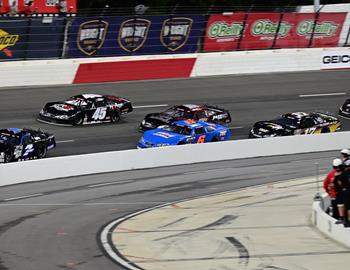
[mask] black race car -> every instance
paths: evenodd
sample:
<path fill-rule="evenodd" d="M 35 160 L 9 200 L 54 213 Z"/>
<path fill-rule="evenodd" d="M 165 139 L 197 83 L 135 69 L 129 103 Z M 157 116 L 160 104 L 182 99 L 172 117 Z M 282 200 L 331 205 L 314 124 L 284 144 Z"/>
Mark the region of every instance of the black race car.
<path fill-rule="evenodd" d="M 13 161 L 19 161 L 33 159 L 38 159 L 43 158 L 47 155 L 47 151 L 52 149 L 56 147 L 55 136 L 39 130 L 27 129 L 9 128 L 7 129 L 0 129 L 0 163 L 7 163 Z"/>
<path fill-rule="evenodd" d="M 38 121 L 49 123 L 61 124 L 79 126 L 77 125 L 109 122 L 115 123 L 119 121 L 122 115 L 131 112 L 133 109 L 131 102 L 124 98 L 109 95 L 87 94 L 80 94 L 72 97 L 62 102 L 51 102 L 46 104 L 39 114 Z"/>
<path fill-rule="evenodd" d="M 339 119 L 331 115 L 324 113 L 314 112 L 310 113 L 298 112 L 293 113 L 288 113 L 280 116 L 275 119 L 268 121 L 262 121 L 255 123 L 249 134 L 249 138 L 259 138 L 270 137 L 283 136 L 294 135 L 313 134 L 333 132 L 340 130 L 341 126 Z"/>
<path fill-rule="evenodd" d="M 344 103 L 339 109 L 339 115 L 344 116 L 342 117 L 350 118 L 350 99 L 347 99 Z"/>
<path fill-rule="evenodd" d="M 210 122 L 221 124 L 226 124 L 231 122 L 231 118 L 230 114 L 227 110 L 214 106 L 206 105 L 202 105 L 186 104 L 184 105 L 180 105 L 174 106 L 170 108 L 163 112 L 147 114 L 144 119 L 140 124 L 140 130 L 144 131 L 147 130 L 154 129 L 162 125 L 168 125 L 176 121 L 183 120 L 205 121 Z"/>

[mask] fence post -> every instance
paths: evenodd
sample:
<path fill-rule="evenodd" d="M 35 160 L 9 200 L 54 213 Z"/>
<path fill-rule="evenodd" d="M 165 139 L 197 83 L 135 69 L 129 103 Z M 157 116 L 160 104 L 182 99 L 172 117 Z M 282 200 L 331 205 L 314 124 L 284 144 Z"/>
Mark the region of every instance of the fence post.
<path fill-rule="evenodd" d="M 244 34 L 247 22 L 246 21 L 248 20 L 249 14 L 249 10 L 245 15 L 243 22 L 243 24 L 240 35 L 239 40 L 238 39 L 236 50 L 240 50 L 240 47 Z"/>
<path fill-rule="evenodd" d="M 349 45 L 348 44 L 350 36 L 350 24 L 349 27 L 346 39 L 343 46 L 345 47 Z"/>
<path fill-rule="evenodd" d="M 31 16 L 28 20 L 28 22 L 26 34 L 27 38 L 26 36 L 26 43 L 24 56 L 24 60 L 28 60 L 28 51 L 30 48 L 29 44 L 30 42 L 30 36 L 32 24 L 32 19 Z"/>
<path fill-rule="evenodd" d="M 275 35 L 273 42 L 271 46 L 271 49 L 274 49 L 276 44 L 276 42 L 279 36 L 279 32 L 282 21 L 284 16 L 284 12 L 282 13 L 280 13 L 279 23 L 278 24 Z"/>
<path fill-rule="evenodd" d="M 314 34 L 318 21 L 320 12 L 318 10 L 317 13 L 316 13 L 313 27 L 312 32 L 310 36 L 309 45 L 308 43 L 308 48 L 310 48 L 312 46 Z"/>
<path fill-rule="evenodd" d="M 63 45 L 61 58 L 65 59 L 66 57 L 67 59 L 69 48 L 69 30 L 72 24 L 72 19 L 65 18 L 66 22 L 65 28 L 64 35 Z"/>

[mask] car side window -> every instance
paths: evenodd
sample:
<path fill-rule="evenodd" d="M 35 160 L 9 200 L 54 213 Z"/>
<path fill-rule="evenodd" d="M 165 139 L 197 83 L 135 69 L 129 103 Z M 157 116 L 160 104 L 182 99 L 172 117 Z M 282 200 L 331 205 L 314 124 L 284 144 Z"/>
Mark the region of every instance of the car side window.
<path fill-rule="evenodd" d="M 307 117 L 303 119 L 301 123 L 301 128 L 309 128 L 314 126 L 315 124 L 314 120 L 312 118 L 308 117 Z"/>
<path fill-rule="evenodd" d="M 197 120 L 201 119 L 205 119 L 206 117 L 205 112 L 203 111 L 198 111 L 196 114 L 195 120 L 196 119 Z"/>
<path fill-rule="evenodd" d="M 96 108 L 101 107 L 105 107 L 106 105 L 105 101 L 101 99 L 99 100 L 95 100 L 95 106 Z"/>
<path fill-rule="evenodd" d="M 207 131 L 210 132 L 216 131 L 215 130 L 215 128 L 210 126 L 206 127 Z"/>
<path fill-rule="evenodd" d="M 200 135 L 205 134 L 205 130 L 204 127 L 199 127 L 195 129 L 195 133 L 196 135 Z"/>

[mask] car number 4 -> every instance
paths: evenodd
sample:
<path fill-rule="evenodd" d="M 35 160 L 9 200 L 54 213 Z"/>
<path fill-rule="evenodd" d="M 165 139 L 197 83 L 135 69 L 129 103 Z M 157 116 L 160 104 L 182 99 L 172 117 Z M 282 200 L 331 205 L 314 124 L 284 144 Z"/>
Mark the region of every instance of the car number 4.
<path fill-rule="evenodd" d="M 92 117 L 95 120 L 101 120 L 105 119 L 107 110 L 107 108 L 103 107 L 99 107 L 99 109 L 98 107 Z"/>

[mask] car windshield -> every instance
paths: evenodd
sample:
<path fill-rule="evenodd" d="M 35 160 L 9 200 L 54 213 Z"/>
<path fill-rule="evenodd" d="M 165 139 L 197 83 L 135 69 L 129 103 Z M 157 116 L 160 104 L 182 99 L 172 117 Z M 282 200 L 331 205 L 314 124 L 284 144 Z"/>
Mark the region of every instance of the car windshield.
<path fill-rule="evenodd" d="M 67 104 L 79 107 L 83 106 L 87 106 L 87 103 L 85 99 L 74 97 L 72 97 L 68 99 L 64 102 Z"/>
<path fill-rule="evenodd" d="M 180 125 L 173 125 L 169 126 L 165 126 L 163 129 L 163 130 L 168 131 L 174 133 L 185 135 L 191 135 L 192 131 L 193 130 L 189 127 Z"/>
<path fill-rule="evenodd" d="M 273 122 L 282 125 L 290 126 L 294 127 L 298 127 L 300 124 L 300 119 L 293 117 L 285 116 L 281 116 L 273 120 Z"/>
<path fill-rule="evenodd" d="M 193 112 L 186 111 L 177 107 L 172 107 L 165 111 L 164 113 L 173 117 L 182 118 L 192 118 L 193 116 Z"/>

